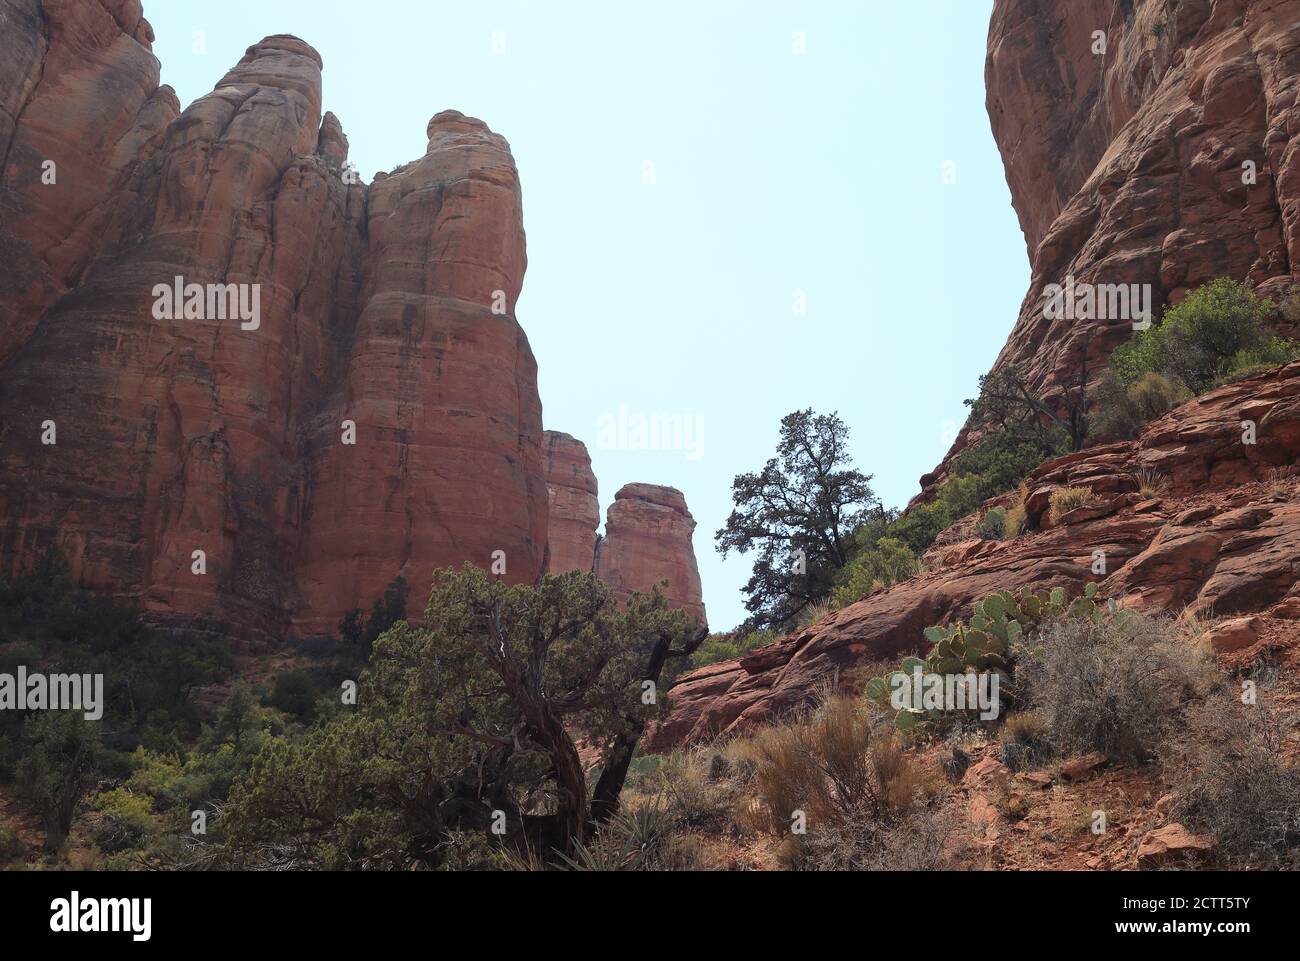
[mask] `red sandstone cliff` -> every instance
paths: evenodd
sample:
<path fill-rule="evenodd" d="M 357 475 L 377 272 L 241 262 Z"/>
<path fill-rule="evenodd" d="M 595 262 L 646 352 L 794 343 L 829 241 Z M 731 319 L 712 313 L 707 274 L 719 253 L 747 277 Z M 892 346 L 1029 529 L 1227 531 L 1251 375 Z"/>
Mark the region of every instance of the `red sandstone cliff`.
<path fill-rule="evenodd" d="M 1132 321 L 1046 319 L 1043 292 L 1049 284 L 1150 284 L 1156 317 L 1164 303 L 1179 302 L 1188 290 L 1220 276 L 1248 279 L 1279 300 L 1292 288 L 1300 236 L 1300 0 L 1069 0 L 997 0 L 991 21 L 986 72 L 988 110 L 1028 249 L 1033 281 L 997 366 L 1018 364 L 1047 396 L 1055 397 L 1080 374 L 1086 356 L 1090 375 L 1100 375 L 1112 350 L 1132 334 Z M 1098 51 L 1097 30 L 1105 33 L 1104 54 Z M 928 489 L 941 473 L 922 479 Z"/>
<path fill-rule="evenodd" d="M 321 110 L 321 57 L 295 36 L 271 36 L 254 45 L 214 90 L 183 111 L 160 75 L 139 0 L 0 0 L 0 360 L 0 560 L 19 568 L 50 547 L 62 551 L 82 585 L 140 602 L 157 624 L 266 642 L 296 632 L 331 633 L 347 610 L 367 607 L 399 573 L 421 593 L 434 569 L 470 561 L 488 567 L 504 553 L 507 581 L 530 581 L 549 570 L 593 570 L 599 511 L 587 449 L 565 434 L 543 435 L 535 358 L 514 314 L 527 263 L 519 177 L 507 142 L 481 122 L 450 110 L 432 117 L 425 156 L 363 186 L 347 171 L 348 140 L 337 117 Z M 605 575 L 619 594 L 671 580 L 670 598 L 703 618 L 686 504 L 676 491 L 611 510 L 614 547 Z M 179 276 L 185 285 L 236 285 L 257 298 L 257 319 L 158 310 L 158 288 L 170 289 Z M 195 574 L 197 550 L 207 569 Z"/>
<path fill-rule="evenodd" d="M 336 117 L 321 114 L 321 60 L 312 48 L 294 37 L 271 37 L 254 46 L 210 94 L 180 113 L 148 47 L 152 35 L 136 3 L 1 0 L 8 25 L 0 67 L 3 165 L 0 378 L 0 554 L 19 565 L 50 545 L 64 550 L 82 583 L 141 601 L 158 621 L 270 637 L 333 630 L 344 611 L 369 604 L 399 572 L 418 585 L 437 567 L 506 553 L 508 580 L 532 580 L 545 562 L 547 503 L 535 361 L 513 313 L 526 265 L 519 182 L 507 143 L 480 122 L 449 111 L 431 120 L 427 154 L 367 187 L 341 177 L 348 144 Z M 256 285 L 261 322 L 158 318 L 154 290 L 181 275 L 187 283 Z M 207 573 L 191 573 L 195 550 L 206 552 Z M 54 183 L 41 182 L 44 160 L 57 164 Z M 46 421 L 56 424 L 57 444 L 41 442 Z M 345 422 L 355 423 L 355 444 L 345 444 Z"/>
<path fill-rule="evenodd" d="M 665 594 L 671 606 L 683 609 L 703 627 L 707 622 L 702 597 L 701 584 L 692 545 L 692 535 L 696 524 L 680 491 L 672 488 L 645 484 L 629 484 L 619 491 L 607 512 L 605 536 L 598 547 L 596 572 L 611 588 L 616 597 L 625 597 L 636 591 L 647 592 L 660 582 L 667 581 Z"/>
<path fill-rule="evenodd" d="M 592 571 L 595 563 L 596 533 L 600 520 L 597 483 L 586 446 L 570 435 L 553 431 L 545 431 L 544 447 L 549 495 L 549 572 Z"/>

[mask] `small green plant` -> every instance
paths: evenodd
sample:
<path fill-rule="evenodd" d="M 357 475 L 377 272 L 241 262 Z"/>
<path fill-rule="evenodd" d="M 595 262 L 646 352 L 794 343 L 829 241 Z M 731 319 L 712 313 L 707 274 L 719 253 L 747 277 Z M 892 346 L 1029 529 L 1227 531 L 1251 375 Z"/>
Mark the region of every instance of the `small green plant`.
<path fill-rule="evenodd" d="M 1004 538 L 1007 525 L 1006 519 L 1007 511 L 1001 507 L 995 507 L 987 511 L 976 527 L 976 532 L 982 539 L 993 540 L 1000 540 Z"/>
<path fill-rule="evenodd" d="M 1090 487 L 1065 487 L 1052 492 L 1049 501 L 1049 518 L 1052 524 L 1058 523 L 1063 516 L 1074 510 L 1087 505 L 1095 499 Z"/>

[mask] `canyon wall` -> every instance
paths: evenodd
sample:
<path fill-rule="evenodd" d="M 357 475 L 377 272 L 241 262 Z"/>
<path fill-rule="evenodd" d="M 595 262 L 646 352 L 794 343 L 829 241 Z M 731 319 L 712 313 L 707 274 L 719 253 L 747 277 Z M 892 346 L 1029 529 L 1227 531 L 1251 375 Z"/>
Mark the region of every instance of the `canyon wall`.
<path fill-rule="evenodd" d="M 588 450 L 582 442 L 565 433 L 548 431 L 543 435 L 549 495 L 549 529 L 548 572 L 557 574 L 572 571 L 593 571 L 598 529 L 600 521 L 597 480 L 593 472 Z"/>
<path fill-rule="evenodd" d="M 252 46 L 210 93 L 182 111 L 151 50 L 153 34 L 138 0 L 0 0 L 0 357 L 0 564 L 17 571 L 51 548 L 63 554 L 80 584 L 142 606 L 152 621 L 175 632 L 223 636 L 242 647 L 274 645 L 292 633 L 331 634 L 347 611 L 367 608 L 400 573 L 412 586 L 414 615 L 434 569 L 470 561 L 488 568 L 503 551 L 508 582 L 532 582 L 545 571 L 595 569 L 598 488 L 584 445 L 565 434 L 543 434 L 536 361 L 514 313 L 527 265 L 519 176 L 508 143 L 480 121 L 446 110 L 429 120 L 425 155 L 364 185 L 347 164 L 349 144 L 338 117 L 322 110 L 322 57 L 295 36 L 271 36 Z M 670 578 L 670 597 L 702 619 L 703 608 L 684 499 L 675 491 L 646 487 L 634 508 L 621 497 L 611 510 L 612 550 L 604 573 L 619 597 Z"/>
<path fill-rule="evenodd" d="M 1179 303 L 1190 289 L 1221 276 L 1250 281 L 1275 300 L 1290 297 L 1300 239 L 1300 0 L 997 0 L 991 20 L 986 69 L 987 108 L 1029 254 L 1033 279 L 1014 328 L 995 366 L 1018 365 L 1033 386 L 1056 404 L 1085 371 L 1092 380 L 1101 374 L 1112 351 L 1134 332 L 1131 318 L 1047 319 L 1043 292 L 1050 284 L 1150 284 L 1155 317 L 1166 303 Z M 922 480 L 928 491 L 943 476 L 943 467 Z M 1294 318 L 1278 318 L 1285 334 L 1297 333 Z M 969 441 L 963 432 L 949 458 Z"/>
<path fill-rule="evenodd" d="M 420 586 L 436 567 L 506 555 L 508 580 L 531 581 L 542 571 L 547 538 L 547 494 L 535 360 L 513 313 L 526 265 L 519 180 L 507 143 L 480 122 L 449 111 L 432 118 L 426 155 L 366 187 L 344 167 L 348 143 L 336 118 L 321 113 L 321 58 L 301 39 L 279 36 L 258 42 L 209 94 L 181 113 L 148 47 L 152 34 L 136 3 L 0 0 L 9 29 L 0 68 L 3 109 L 3 336 L 0 358 L 0 555 L 16 568 L 51 546 L 63 551 L 80 583 L 141 603 L 158 623 L 261 640 L 332 631 L 348 609 L 367 606 L 398 573 Z M 159 310 L 157 290 L 179 277 L 187 284 L 239 284 L 259 295 L 256 323 Z"/>

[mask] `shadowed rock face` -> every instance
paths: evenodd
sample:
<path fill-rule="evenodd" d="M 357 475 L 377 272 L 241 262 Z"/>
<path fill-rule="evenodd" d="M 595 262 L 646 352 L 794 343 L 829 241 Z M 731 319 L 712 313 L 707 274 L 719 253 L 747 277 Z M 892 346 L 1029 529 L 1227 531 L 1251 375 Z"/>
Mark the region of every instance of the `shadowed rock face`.
<path fill-rule="evenodd" d="M 81 583 L 141 602 L 159 622 L 197 629 L 231 630 L 249 640 L 332 631 L 347 609 L 367 606 L 399 572 L 420 586 L 438 566 L 491 562 L 493 551 L 505 551 L 509 581 L 532 581 L 543 569 L 547 537 L 547 494 L 535 360 L 513 313 L 526 265 L 519 182 L 507 143 L 480 122 L 451 111 L 432 118 L 426 155 L 366 187 L 343 175 L 348 142 L 336 117 L 321 114 L 321 59 L 309 45 L 293 37 L 272 36 L 253 46 L 211 93 L 182 112 L 160 77 L 138 1 L 0 0 L 7 31 L 0 58 L 0 498 L 0 557 L 18 567 L 51 545 L 63 550 Z M 235 284 L 259 291 L 260 323 L 249 330 L 237 319 L 167 319 L 158 315 L 156 285 Z M 191 573 L 196 549 L 206 552 L 206 575 Z M 41 443 L 46 421 L 56 424 L 57 444 Z M 54 160 L 57 180 L 42 183 L 44 161 Z M 355 423 L 355 445 L 344 445 L 344 421 Z"/>
<path fill-rule="evenodd" d="M 598 549 L 596 572 L 618 598 L 625 598 L 636 592 L 648 593 L 657 584 L 667 580 L 665 595 L 671 607 L 684 609 L 701 627 L 706 624 L 700 579 L 692 544 L 692 535 L 696 524 L 681 492 L 673 488 L 644 484 L 629 484 L 618 492 L 607 513 L 605 536 Z"/>
<path fill-rule="evenodd" d="M 1044 529 L 1008 542 L 967 541 L 931 551 L 924 574 L 863 600 L 739 660 L 716 664 L 689 675 L 668 692 L 665 714 L 650 739 L 650 750 L 666 750 L 682 742 L 747 731 L 809 703 L 830 680 L 856 690 L 870 664 L 927 648 L 922 635 L 927 626 L 969 616 L 974 603 L 998 590 L 1065 588 L 1073 595 L 1097 580 L 1100 596 L 1141 611 L 1177 615 L 1186 607 L 1226 615 L 1262 612 L 1285 621 L 1300 618 L 1300 489 L 1294 479 L 1272 480 L 1300 460 L 1300 362 L 1227 387 L 1182 406 L 1149 426 L 1137 441 L 1110 445 L 1046 462 L 1028 478 L 1030 522 Z M 1051 523 L 1046 511 L 1052 491 L 1070 486 L 1091 488 L 1097 500 Z M 1163 489 L 1153 498 L 1138 493 L 1143 469 L 1156 475 Z M 1255 422 L 1257 444 L 1243 444 L 1243 421 Z M 1097 572 L 1098 552 L 1104 553 L 1104 570 Z"/>
<path fill-rule="evenodd" d="M 1300 7 L 1295 0 L 1074 0 L 997 0 L 991 22 L 986 70 L 988 110 L 1028 249 L 1033 278 L 1018 320 L 995 366 L 1018 364 L 1045 396 L 1058 398 L 1087 365 L 1090 376 L 1100 376 L 1113 349 L 1133 334 L 1131 319 L 1046 319 L 1043 294 L 1050 284 L 1151 284 L 1154 314 L 1216 276 L 1251 281 L 1269 296 L 1281 297 L 1292 288 L 1295 258 L 1300 255 Z M 1094 53 L 1094 31 L 1106 31 L 1105 54 Z M 927 490 L 944 475 L 942 469 L 922 480 Z M 1254 183 L 1243 183 L 1247 163 L 1253 164 Z M 1296 334 L 1293 322 L 1280 321 L 1284 334 Z M 952 454 L 970 439 L 963 433 Z"/>
<path fill-rule="evenodd" d="M 548 572 L 557 574 L 572 571 L 593 571 L 595 561 L 596 531 L 600 521 L 597 483 L 586 446 L 570 435 L 553 431 L 545 431 L 544 440 L 549 496 L 549 559 Z"/>

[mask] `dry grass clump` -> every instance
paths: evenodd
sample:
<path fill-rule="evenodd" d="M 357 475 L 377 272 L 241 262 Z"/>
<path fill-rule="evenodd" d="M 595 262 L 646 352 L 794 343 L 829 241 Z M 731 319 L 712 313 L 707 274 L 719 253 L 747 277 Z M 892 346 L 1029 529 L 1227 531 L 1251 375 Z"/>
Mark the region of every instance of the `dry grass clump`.
<path fill-rule="evenodd" d="M 737 763 L 731 759 L 726 751 L 713 748 L 698 748 L 676 751 L 663 760 L 652 786 L 656 797 L 663 798 L 676 821 L 682 828 L 716 833 L 736 833 L 741 827 L 739 819 L 743 812 L 744 786 L 752 775 L 752 766 L 745 762 Z"/>
<path fill-rule="evenodd" d="M 1165 496 L 1169 493 L 1170 487 L 1169 482 L 1165 476 L 1153 468 L 1145 465 L 1139 469 L 1137 476 L 1139 487 L 1139 492 L 1144 498 L 1153 499 Z"/>
<path fill-rule="evenodd" d="M 1172 622 L 1124 611 L 1098 624 L 1087 621 L 1064 621 L 1048 626 L 1039 637 L 1035 649 L 1017 662 L 1017 694 L 1044 719 L 1052 747 L 1059 753 L 1099 751 L 1116 760 L 1149 761 L 1168 733 L 1182 708 L 1209 693 L 1223 677 L 1200 646 L 1189 642 Z"/>
<path fill-rule="evenodd" d="M 1073 510 L 1091 503 L 1095 498 L 1090 488 L 1084 487 L 1066 487 L 1055 490 L 1050 496 L 1049 503 L 1049 518 L 1053 524 L 1058 523 L 1061 517 Z"/>
<path fill-rule="evenodd" d="M 1219 695 L 1189 709 L 1185 731 L 1166 751 L 1166 775 L 1177 786 L 1171 815 L 1194 829 L 1212 833 L 1217 839 L 1216 855 L 1235 864 L 1246 862 L 1262 867 L 1300 867 L 1300 768 L 1283 760 L 1282 747 L 1288 731 L 1277 715 L 1262 705 L 1247 705 L 1234 698 Z"/>
<path fill-rule="evenodd" d="M 1002 748 L 1000 760 L 1010 769 L 1015 770 L 1032 767 L 1045 762 L 1052 756 L 1051 733 L 1047 720 L 1041 713 L 1034 711 L 1022 711 L 1009 714 L 1001 729 Z"/>
<path fill-rule="evenodd" d="M 1017 498 L 1006 510 L 1002 518 L 1004 539 L 1011 540 L 1019 536 L 1024 530 L 1027 524 L 1028 517 L 1026 505 L 1029 493 L 1027 484 L 1021 483 L 1017 493 Z"/>
<path fill-rule="evenodd" d="M 1267 470 L 1266 481 L 1269 485 L 1274 496 L 1280 499 L 1288 499 L 1293 495 L 1295 488 L 1295 479 L 1294 468 L 1286 467 L 1274 467 Z"/>
<path fill-rule="evenodd" d="M 954 804 L 912 808 L 887 825 L 876 822 L 861 814 L 828 830 L 812 832 L 798 844 L 787 839 L 785 868 L 813 871 L 947 871 L 968 869 L 971 865 L 969 840 L 965 834 L 966 823 Z"/>
<path fill-rule="evenodd" d="M 863 812 L 874 819 L 888 818 L 909 805 L 922 780 L 907 758 L 894 732 L 877 723 L 863 700 L 834 695 L 805 718 L 761 731 L 748 745 L 747 753 L 754 765 L 754 791 L 768 816 L 767 830 L 779 835 L 789 832 L 796 812 L 803 811 L 809 826 L 839 822 Z"/>

